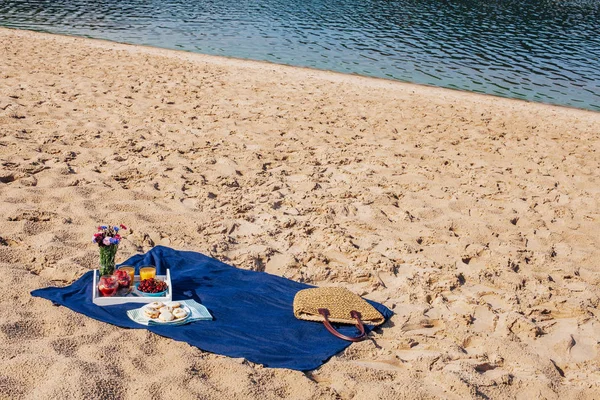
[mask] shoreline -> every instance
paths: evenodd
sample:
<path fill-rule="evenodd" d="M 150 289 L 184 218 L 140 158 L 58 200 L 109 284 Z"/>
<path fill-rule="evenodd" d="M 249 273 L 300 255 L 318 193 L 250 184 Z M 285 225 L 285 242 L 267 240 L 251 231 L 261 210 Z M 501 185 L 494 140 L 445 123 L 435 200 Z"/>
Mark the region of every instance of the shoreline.
<path fill-rule="evenodd" d="M 125 46 L 121 49 L 125 51 L 128 47 L 144 49 L 150 54 L 155 54 L 164 56 L 177 58 L 177 54 L 181 55 L 183 59 L 190 61 L 202 61 L 216 63 L 222 63 L 226 60 L 233 61 L 232 65 L 250 67 L 252 63 L 257 63 L 257 65 L 290 68 L 304 71 L 310 77 L 310 72 L 330 74 L 334 76 L 363 78 L 367 80 L 381 81 L 385 83 L 407 85 L 407 88 L 413 87 L 420 88 L 427 88 L 435 90 L 441 90 L 440 95 L 447 91 L 457 93 L 469 95 L 482 96 L 520 102 L 530 105 L 537 105 L 564 108 L 570 110 L 576 110 L 594 113 L 600 113 L 600 111 L 572 106 L 540 102 L 492 94 L 475 92 L 462 89 L 415 83 L 411 82 L 380 77 L 363 75 L 356 73 L 347 73 L 331 70 L 326 70 L 310 67 L 279 63 L 263 60 L 248 59 L 229 56 L 205 54 L 186 50 L 182 50 L 121 42 L 104 39 L 65 34 L 58 34 L 49 32 L 7 27 L 0 26 L 0 30 L 7 30 L 17 32 L 46 35 L 64 39 L 65 40 L 88 40 L 94 42 L 98 42 L 98 46 Z M 183 57 L 183 55 L 192 55 L 192 57 Z M 194 56 L 199 56 L 196 60 Z M 130 49 L 132 52 L 137 50 Z"/>
<path fill-rule="evenodd" d="M 6 356 L 0 366 L 0 397 L 17 398 L 223 398 L 411 398 L 594 398 L 600 390 L 600 285 L 598 224 L 600 220 L 600 113 L 374 78 L 82 38 L 0 28 L 0 282 L 0 352 Z M 125 330 L 96 321 L 28 294 L 36 288 L 67 285 L 97 265 L 99 253 L 89 240 L 97 225 L 122 223 L 131 229 L 118 247 L 117 263 L 159 245 L 200 252 L 240 268 L 259 271 L 318 286 L 341 286 L 390 308 L 395 315 L 367 341 L 353 344 L 318 369 L 308 372 L 274 369 L 214 354 L 138 329 Z"/>

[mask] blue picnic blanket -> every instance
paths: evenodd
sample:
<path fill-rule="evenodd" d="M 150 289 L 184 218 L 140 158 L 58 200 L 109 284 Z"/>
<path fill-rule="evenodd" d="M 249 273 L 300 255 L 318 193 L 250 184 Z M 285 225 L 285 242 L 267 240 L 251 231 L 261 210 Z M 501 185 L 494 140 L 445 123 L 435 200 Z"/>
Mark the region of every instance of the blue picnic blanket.
<path fill-rule="evenodd" d="M 266 273 L 239 269 L 199 253 L 187 251 L 179 251 L 158 245 L 145 254 L 135 255 L 122 264 L 135 266 L 137 271 L 141 265 L 155 265 L 159 274 L 165 274 L 169 268 L 173 287 L 173 300 L 192 299 L 206 306 L 214 317 L 214 321 L 200 321 L 180 326 L 142 326 L 129 319 L 126 314 L 128 310 L 141 307 L 140 303 L 132 303 L 108 306 L 98 306 L 92 303 L 93 271 L 88 272 L 68 287 L 50 287 L 31 291 L 32 295 L 44 298 L 95 319 L 125 328 L 144 328 L 162 336 L 189 343 L 203 350 L 232 357 L 241 358 L 270 367 L 300 370 L 311 370 L 319 367 L 331 357 L 351 344 L 334 336 L 327 331 L 322 323 L 299 320 L 293 314 L 293 298 L 298 291 L 312 286 Z M 388 308 L 378 303 L 369 301 L 387 319 L 393 314 Z M 340 332 L 346 335 L 356 335 L 359 331 L 353 326 L 339 326 Z M 365 326 L 369 331 L 373 327 Z"/>

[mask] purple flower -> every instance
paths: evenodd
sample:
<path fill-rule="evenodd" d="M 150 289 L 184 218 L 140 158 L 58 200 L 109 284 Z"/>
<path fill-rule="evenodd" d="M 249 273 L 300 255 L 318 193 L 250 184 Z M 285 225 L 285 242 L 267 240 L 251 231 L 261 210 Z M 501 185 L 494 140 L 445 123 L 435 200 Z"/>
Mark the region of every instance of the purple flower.
<path fill-rule="evenodd" d="M 118 232 L 128 229 L 124 225 L 120 224 L 119 226 L 101 225 L 96 227 L 98 230 L 93 236 L 92 242 L 99 245 L 101 247 L 114 245 L 118 245 L 122 239 Z"/>

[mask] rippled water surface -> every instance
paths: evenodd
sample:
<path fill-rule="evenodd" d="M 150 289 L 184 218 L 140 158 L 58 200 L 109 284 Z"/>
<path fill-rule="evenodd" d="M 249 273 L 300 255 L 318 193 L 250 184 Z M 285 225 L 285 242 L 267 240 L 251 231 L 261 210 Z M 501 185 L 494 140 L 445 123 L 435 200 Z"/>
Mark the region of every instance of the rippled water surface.
<path fill-rule="evenodd" d="M 590 109 L 600 111 L 600 0 L 305 0 L 87 0 L 0 0 L 0 25 L 11 27 L 77 35 L 212 54 L 246 58 L 374 76 Z"/>

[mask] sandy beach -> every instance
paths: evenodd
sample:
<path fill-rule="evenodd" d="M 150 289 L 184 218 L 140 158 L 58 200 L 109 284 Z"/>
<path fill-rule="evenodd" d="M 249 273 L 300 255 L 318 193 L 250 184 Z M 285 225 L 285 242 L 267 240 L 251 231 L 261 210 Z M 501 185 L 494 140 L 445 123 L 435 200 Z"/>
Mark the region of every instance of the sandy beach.
<path fill-rule="evenodd" d="M 600 113 L 328 72 L 55 35 L 0 29 L 0 399 L 224 399 L 488 399 L 598 399 L 600 388 Z M 394 317 L 366 341 L 352 345 L 315 371 L 305 372 L 277 369 L 216 355 L 142 330 L 127 330 L 99 322 L 28 294 L 31 290 L 51 285 L 64 286 L 97 266 L 98 250 L 90 241 L 98 223 L 126 224 L 130 229 L 117 254 L 118 262 L 158 245 L 201 252 L 240 268 L 263 271 L 313 285 L 346 287 L 395 311 Z"/>

